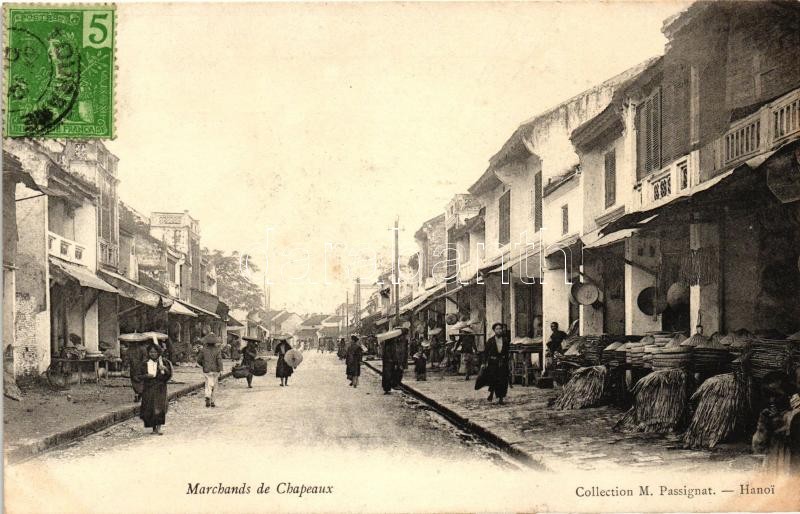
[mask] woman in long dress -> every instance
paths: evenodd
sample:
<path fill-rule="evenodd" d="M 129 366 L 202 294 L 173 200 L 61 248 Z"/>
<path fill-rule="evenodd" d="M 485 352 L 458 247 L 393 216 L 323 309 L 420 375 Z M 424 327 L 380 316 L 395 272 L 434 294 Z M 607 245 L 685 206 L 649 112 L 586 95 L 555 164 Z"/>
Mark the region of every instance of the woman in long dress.
<path fill-rule="evenodd" d="M 159 345 L 150 344 L 147 349 L 147 358 L 140 368 L 140 375 L 143 386 L 141 407 L 139 416 L 144 422 L 145 428 L 152 428 L 153 434 L 163 435 L 160 430 L 161 426 L 165 424 L 166 415 L 168 407 L 167 396 L 167 383 L 172 375 L 172 368 L 170 362 L 162 357 L 162 350 Z"/>
<path fill-rule="evenodd" d="M 346 372 L 347 376 L 350 381 L 350 385 L 357 388 L 360 375 L 360 371 L 363 354 L 363 350 L 357 337 L 353 335 L 351 338 L 350 344 L 347 350 L 346 361 Z"/>
<path fill-rule="evenodd" d="M 280 378 L 281 381 L 280 386 L 288 386 L 288 378 L 293 374 L 293 368 L 286 363 L 285 358 L 285 354 L 292 348 L 286 340 L 282 340 L 276 345 L 274 353 L 278 356 L 278 359 L 276 369 L 276 377 Z"/>

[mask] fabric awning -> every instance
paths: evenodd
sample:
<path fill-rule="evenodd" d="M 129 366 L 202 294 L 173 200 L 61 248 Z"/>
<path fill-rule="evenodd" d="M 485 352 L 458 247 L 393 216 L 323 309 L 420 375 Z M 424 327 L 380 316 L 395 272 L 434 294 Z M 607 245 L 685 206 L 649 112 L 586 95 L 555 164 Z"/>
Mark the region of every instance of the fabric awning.
<path fill-rule="evenodd" d="M 59 259 L 54 257 L 50 257 L 49 261 L 52 266 L 59 271 L 72 279 L 77 281 L 81 286 L 118 294 L 118 290 L 110 284 L 104 281 L 88 268 Z"/>
<path fill-rule="evenodd" d="M 174 301 L 172 305 L 171 305 L 169 309 L 169 313 L 174 314 L 187 316 L 192 317 L 198 317 L 194 312 L 183 305 L 179 301 Z"/>
<path fill-rule="evenodd" d="M 621 241 L 630 237 L 640 229 L 634 228 L 632 229 L 625 229 L 620 231 L 597 237 L 593 237 L 591 242 L 585 244 L 583 249 L 601 248 Z M 592 234 L 595 235 L 599 235 L 599 230 Z"/>
<path fill-rule="evenodd" d="M 540 250 L 534 245 L 529 245 L 524 247 L 520 253 L 513 257 L 509 255 L 502 262 L 486 271 L 487 274 L 498 273 L 509 269 L 528 258 L 538 256 Z"/>
<path fill-rule="evenodd" d="M 175 303 L 180 303 L 187 307 L 196 313 L 200 315 L 204 315 L 219 319 L 219 316 L 215 313 L 204 309 L 188 302 L 184 301 L 177 302 Z"/>
<path fill-rule="evenodd" d="M 243 328 L 244 326 L 243 324 L 234 318 L 230 316 L 228 316 L 227 323 L 227 327 L 230 329 Z"/>
<path fill-rule="evenodd" d="M 387 324 L 389 320 L 388 317 L 384 317 L 379 319 L 375 322 L 376 327 L 377 326 Z"/>
<path fill-rule="evenodd" d="M 424 291 L 416 298 L 402 306 L 401 305 L 400 313 L 402 314 L 409 311 L 414 309 L 419 306 L 429 298 L 433 295 L 443 290 L 446 286 L 446 282 L 441 282 L 443 283 L 438 284 L 432 288 Z"/>
<path fill-rule="evenodd" d="M 145 305 L 152 307 L 157 307 L 163 296 L 123 276 L 113 272 L 105 270 L 99 270 L 100 276 L 117 288 L 120 295 L 134 300 Z"/>
<path fill-rule="evenodd" d="M 697 194 L 719 185 L 729 180 L 737 169 L 732 169 L 720 174 L 715 177 L 705 181 L 674 196 L 669 197 L 652 204 L 645 210 L 632 212 L 624 215 L 602 228 L 599 232 L 603 235 L 608 234 L 622 230 L 636 227 L 642 224 L 647 223 L 666 208 L 672 206 L 689 201 Z M 752 171 L 746 164 L 741 166 L 746 168 L 748 172 Z"/>

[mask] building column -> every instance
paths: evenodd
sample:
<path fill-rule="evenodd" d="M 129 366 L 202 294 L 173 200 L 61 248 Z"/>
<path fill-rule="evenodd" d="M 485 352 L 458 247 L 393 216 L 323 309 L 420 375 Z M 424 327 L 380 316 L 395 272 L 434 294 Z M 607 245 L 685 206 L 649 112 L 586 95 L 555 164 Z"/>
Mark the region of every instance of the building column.
<path fill-rule="evenodd" d="M 706 250 L 713 260 L 716 271 L 714 280 L 709 284 L 690 285 L 690 310 L 691 330 L 694 331 L 698 324 L 703 326 L 703 333 L 707 336 L 719 331 L 721 327 L 721 321 L 720 290 L 719 285 L 722 271 L 720 267 L 719 254 L 719 245 L 720 241 L 719 224 L 715 223 L 694 223 L 689 226 L 690 242 L 690 249 L 695 250 Z M 707 281 L 713 277 L 706 277 Z"/>
<path fill-rule="evenodd" d="M 604 321 L 604 310 L 591 305 L 579 305 L 579 333 L 581 336 L 590 335 L 598 335 L 603 333 Z M 599 275 L 595 261 L 586 262 L 585 258 L 586 264 L 580 265 L 581 272 L 596 279 Z M 586 276 L 581 274 L 581 282 L 587 282 Z"/>
<path fill-rule="evenodd" d="M 642 335 L 648 332 L 661 330 L 662 322 L 660 314 L 656 316 L 645 314 L 639 309 L 637 301 L 640 293 L 646 288 L 655 285 L 655 277 L 643 268 L 655 269 L 658 263 L 660 249 L 657 238 L 634 235 L 625 242 L 625 331 L 627 335 Z"/>
<path fill-rule="evenodd" d="M 485 289 L 486 299 L 485 303 L 486 307 L 486 320 L 487 332 L 491 338 L 491 326 L 495 323 L 502 322 L 502 294 L 500 274 L 488 274 L 484 279 L 485 283 Z"/>

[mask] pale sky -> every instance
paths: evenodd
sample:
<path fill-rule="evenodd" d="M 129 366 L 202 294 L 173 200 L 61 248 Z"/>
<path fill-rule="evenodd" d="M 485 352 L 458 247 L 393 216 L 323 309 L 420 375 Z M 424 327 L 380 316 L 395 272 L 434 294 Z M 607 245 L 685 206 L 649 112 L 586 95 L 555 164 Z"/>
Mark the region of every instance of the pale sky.
<path fill-rule="evenodd" d="M 344 274 L 330 275 L 326 286 L 322 269 L 326 241 L 352 247 L 391 247 L 394 216 L 400 216 L 402 254 L 416 252 L 413 235 L 423 221 L 440 214 L 453 194 L 464 192 L 485 171 L 488 161 L 521 122 L 650 57 L 662 53 L 665 40 L 660 31 L 663 19 L 685 8 L 688 3 L 555 3 L 471 4 L 118 4 L 116 139 L 107 145 L 119 158 L 120 198 L 142 212 L 188 210 L 200 223 L 203 247 L 249 252 L 264 261 L 267 228 L 275 228 L 270 240 L 272 305 L 302 312 L 328 311 L 345 300 Z M 289 281 L 303 266 L 288 267 L 277 254 L 291 245 L 301 245 L 312 255 L 309 279 L 321 284 Z"/>

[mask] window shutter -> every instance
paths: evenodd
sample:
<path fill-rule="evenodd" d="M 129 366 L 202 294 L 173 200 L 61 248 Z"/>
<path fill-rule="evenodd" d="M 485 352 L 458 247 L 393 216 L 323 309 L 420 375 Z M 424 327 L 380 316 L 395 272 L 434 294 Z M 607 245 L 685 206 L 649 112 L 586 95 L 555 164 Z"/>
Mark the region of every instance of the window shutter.
<path fill-rule="evenodd" d="M 605 154 L 605 207 L 608 208 L 615 204 L 616 200 L 616 155 L 614 149 Z"/>
<path fill-rule="evenodd" d="M 637 139 L 637 179 L 641 179 L 653 171 L 660 169 L 662 151 L 661 146 L 661 89 L 657 90 L 637 107 L 636 119 Z"/>
<path fill-rule="evenodd" d="M 645 141 L 646 137 L 645 111 L 646 103 L 643 103 L 637 106 L 635 119 L 637 144 L 636 146 L 637 152 L 637 180 L 641 180 L 646 174 L 646 157 L 647 147 Z"/>
<path fill-rule="evenodd" d="M 510 239 L 510 191 L 506 191 L 499 199 L 499 244 L 502 245 L 509 243 Z"/>
<path fill-rule="evenodd" d="M 539 170 L 534 177 L 534 230 L 539 231 L 542 227 L 543 222 L 542 217 L 542 174 Z"/>
<path fill-rule="evenodd" d="M 652 126 L 652 132 L 651 143 L 652 147 L 651 156 L 651 167 L 650 171 L 654 171 L 661 168 L 661 152 L 662 148 L 661 141 L 661 114 L 661 92 L 658 88 L 651 98 Z"/>
<path fill-rule="evenodd" d="M 569 222 L 568 205 L 564 205 L 562 208 L 562 235 L 566 235 L 569 231 Z"/>

